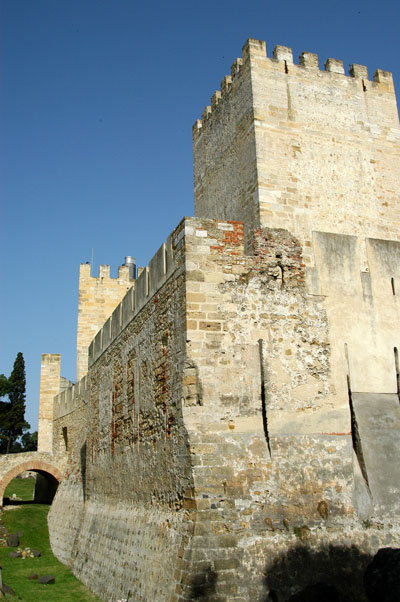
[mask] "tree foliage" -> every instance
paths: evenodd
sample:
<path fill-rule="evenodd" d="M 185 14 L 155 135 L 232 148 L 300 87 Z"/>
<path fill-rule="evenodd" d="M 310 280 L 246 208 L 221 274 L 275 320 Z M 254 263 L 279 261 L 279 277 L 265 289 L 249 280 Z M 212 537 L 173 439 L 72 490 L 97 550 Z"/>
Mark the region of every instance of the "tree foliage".
<path fill-rule="evenodd" d="M 25 391 L 26 387 L 25 364 L 22 352 L 18 353 L 9 379 L 3 375 L 0 376 L 0 453 L 9 453 L 13 451 L 21 451 L 21 449 L 15 449 L 18 438 L 22 436 L 31 427 L 24 419 L 25 409 Z"/>

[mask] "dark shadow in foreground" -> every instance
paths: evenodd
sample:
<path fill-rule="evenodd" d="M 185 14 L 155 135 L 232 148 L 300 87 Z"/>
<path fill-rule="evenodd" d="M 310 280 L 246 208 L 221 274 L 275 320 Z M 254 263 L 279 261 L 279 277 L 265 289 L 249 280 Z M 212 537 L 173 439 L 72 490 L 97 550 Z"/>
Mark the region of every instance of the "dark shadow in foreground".
<path fill-rule="evenodd" d="M 364 589 L 364 574 L 367 567 L 372 560 L 372 556 L 361 551 L 355 546 L 348 547 L 337 545 L 331 545 L 314 550 L 299 544 L 272 562 L 265 570 L 265 584 L 269 593 L 262 602 L 369 602 Z"/>

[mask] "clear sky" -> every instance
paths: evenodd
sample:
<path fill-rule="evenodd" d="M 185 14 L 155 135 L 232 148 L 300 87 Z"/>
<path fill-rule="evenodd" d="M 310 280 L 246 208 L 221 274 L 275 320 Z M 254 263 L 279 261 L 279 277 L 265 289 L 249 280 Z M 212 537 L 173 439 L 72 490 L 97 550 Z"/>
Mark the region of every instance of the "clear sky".
<path fill-rule="evenodd" d="M 277 44 L 292 46 L 296 63 L 302 51 L 318 52 L 321 68 L 328 57 L 342 59 L 346 67 L 352 63 L 367 64 L 371 80 L 376 68 L 392 71 L 400 92 L 400 0 L 265 1 L 253 0 L 152 1 L 120 0 L 0 0 L 0 171 L 1 229 L 0 372 L 9 375 L 17 352 L 23 352 L 27 367 L 27 419 L 36 430 L 41 353 L 62 353 L 62 375 L 75 381 L 75 360 L 78 272 L 80 263 L 89 261 L 94 248 L 93 275 L 98 275 L 98 264 L 110 264 L 114 277 L 126 254 L 136 256 L 138 265 L 145 265 L 183 216 L 193 214 L 191 128 L 234 61 L 248 37 L 266 40 L 269 57 Z"/>

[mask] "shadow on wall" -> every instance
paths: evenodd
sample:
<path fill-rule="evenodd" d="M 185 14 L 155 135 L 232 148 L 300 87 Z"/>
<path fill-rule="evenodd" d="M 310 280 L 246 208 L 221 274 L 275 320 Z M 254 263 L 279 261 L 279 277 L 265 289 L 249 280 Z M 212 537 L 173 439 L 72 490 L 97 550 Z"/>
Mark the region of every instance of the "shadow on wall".
<path fill-rule="evenodd" d="M 363 578 L 366 567 L 372 560 L 371 556 L 362 552 L 355 546 L 350 547 L 331 545 L 314 550 L 300 544 L 275 560 L 265 569 L 265 584 L 269 593 L 263 602 L 296 602 L 322 600 L 329 602 L 363 602 L 368 600 L 365 594 L 363 583 Z"/>
<path fill-rule="evenodd" d="M 57 479 L 52 475 L 46 472 L 41 470 L 37 470 L 36 481 L 34 493 L 34 502 L 37 503 L 51 504 L 58 488 L 59 483 Z"/>
<path fill-rule="evenodd" d="M 355 546 L 348 547 L 336 545 L 330 545 L 314 551 L 304 545 L 298 545 L 274 560 L 265 570 L 264 586 L 268 592 L 259 598 L 250 598 L 256 602 L 400 602 L 400 548 L 381 548 L 374 557 L 361 551 Z M 217 602 L 226 599 L 224 590 L 227 576 L 221 576 L 221 583 L 217 585 L 218 575 L 210 566 L 193 577 L 189 601 Z M 222 598 L 216 590 L 221 590 Z"/>
<path fill-rule="evenodd" d="M 82 480 L 83 496 L 83 500 L 85 503 L 86 499 L 86 453 L 87 447 L 86 440 L 81 447 L 80 450 L 80 460 L 81 476 Z"/>
<path fill-rule="evenodd" d="M 207 601 L 212 600 L 216 591 L 217 575 L 209 566 L 205 571 L 196 575 L 192 581 L 190 599 L 192 601 L 198 600 L 201 601 Z"/>
<path fill-rule="evenodd" d="M 400 602 L 400 549 L 383 548 L 373 557 L 361 551 L 355 546 L 350 547 L 331 545 L 316 550 L 312 550 L 302 545 L 298 545 L 287 553 L 278 558 L 266 568 L 264 582 L 269 592 L 264 602 Z"/>

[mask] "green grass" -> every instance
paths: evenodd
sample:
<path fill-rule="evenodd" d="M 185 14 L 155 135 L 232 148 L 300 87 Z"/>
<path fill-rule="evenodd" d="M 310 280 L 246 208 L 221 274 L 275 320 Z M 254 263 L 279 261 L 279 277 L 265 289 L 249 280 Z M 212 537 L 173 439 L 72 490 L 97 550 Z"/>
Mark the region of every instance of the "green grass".
<path fill-rule="evenodd" d="M 10 558 L 9 554 L 14 548 L 0 547 L 0 564 L 2 568 L 2 576 L 5 583 L 13 588 L 19 599 L 26 602 L 100 602 L 100 599 L 91 592 L 79 581 L 75 578 L 69 569 L 58 561 L 53 555 L 50 548 L 47 524 L 48 505 L 36 504 L 29 504 L 3 511 L 1 519 L 10 534 L 20 530 L 24 533 L 20 540 L 20 548 L 40 549 L 42 555 L 38 558 Z M 50 574 L 55 576 L 55 583 L 47 585 L 40 584 L 35 580 L 28 580 L 28 576 L 35 573 L 41 576 Z M 15 488 L 12 492 L 18 493 Z"/>
<path fill-rule="evenodd" d="M 13 494 L 15 494 L 17 499 L 22 500 L 28 501 L 33 499 L 35 480 L 32 476 L 28 478 L 16 478 L 11 481 L 6 488 L 4 496 L 12 499 Z"/>

